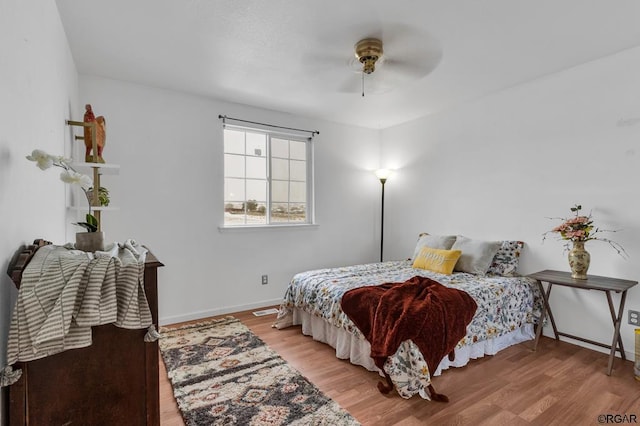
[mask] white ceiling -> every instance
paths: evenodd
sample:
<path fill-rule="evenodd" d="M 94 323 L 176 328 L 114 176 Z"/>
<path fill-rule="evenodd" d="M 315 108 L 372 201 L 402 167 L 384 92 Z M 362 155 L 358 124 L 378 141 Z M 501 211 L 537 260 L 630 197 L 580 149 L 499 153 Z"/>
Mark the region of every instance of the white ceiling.
<path fill-rule="evenodd" d="M 628 0 L 245 0 L 56 0 L 78 70 L 82 74 L 101 76 L 183 91 L 213 98 L 312 117 L 373 128 L 384 128 L 482 97 L 497 91 L 640 45 L 640 0 Z M 354 71 L 353 46 L 358 40 L 372 36 L 381 38 L 385 47 L 385 62 L 365 82 L 365 98 L 360 94 L 361 74 Z"/>

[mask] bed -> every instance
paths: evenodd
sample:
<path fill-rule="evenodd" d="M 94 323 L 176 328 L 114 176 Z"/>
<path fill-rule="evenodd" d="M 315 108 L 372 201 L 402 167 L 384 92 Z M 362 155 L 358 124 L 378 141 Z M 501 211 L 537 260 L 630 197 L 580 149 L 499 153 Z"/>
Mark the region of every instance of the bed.
<path fill-rule="evenodd" d="M 534 326 L 541 311 L 542 299 L 535 281 L 518 275 L 516 271 L 524 243 L 517 241 L 488 241 L 473 240 L 463 236 L 440 236 L 421 234 L 411 259 L 314 270 L 298 273 L 292 279 L 287 289 L 274 326 L 279 329 L 301 324 L 303 334 L 308 335 L 335 348 L 337 357 L 389 377 L 399 395 L 407 399 L 418 393 L 422 398 L 430 399 L 431 379 L 450 367 L 462 367 L 472 359 L 494 354 L 508 347 L 534 338 Z M 416 276 L 430 278 L 445 286 L 463 291 L 469 294 L 477 304 L 477 309 L 466 329 L 466 334 L 455 347 L 455 358 L 444 357 L 435 371 L 429 371 L 422 353 L 412 340 L 403 341 L 394 355 L 387 359 L 381 372 L 370 356 L 370 344 L 341 308 L 341 297 L 349 290 L 366 286 L 404 282 Z M 455 260 L 449 259 L 452 271 L 442 270 L 443 258 L 436 256 L 436 265 L 418 264 L 426 251 L 428 259 L 433 251 L 460 254 Z"/>

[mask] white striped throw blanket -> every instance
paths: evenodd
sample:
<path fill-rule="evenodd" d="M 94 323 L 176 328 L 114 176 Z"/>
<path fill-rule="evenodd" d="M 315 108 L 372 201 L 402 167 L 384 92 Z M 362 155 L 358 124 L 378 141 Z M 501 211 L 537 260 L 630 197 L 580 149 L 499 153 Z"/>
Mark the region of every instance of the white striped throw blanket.
<path fill-rule="evenodd" d="M 11 365 L 18 361 L 32 361 L 70 349 L 90 346 L 92 342 L 91 327 L 110 323 L 126 329 L 140 329 L 152 326 L 152 318 L 146 297 L 143 282 L 145 257 L 148 250 L 129 239 L 125 244 L 115 244 L 106 252 L 88 253 L 71 249 L 65 246 L 45 246 L 40 248 L 24 270 L 19 291 L 10 326 L 7 353 L 7 364 Z"/>

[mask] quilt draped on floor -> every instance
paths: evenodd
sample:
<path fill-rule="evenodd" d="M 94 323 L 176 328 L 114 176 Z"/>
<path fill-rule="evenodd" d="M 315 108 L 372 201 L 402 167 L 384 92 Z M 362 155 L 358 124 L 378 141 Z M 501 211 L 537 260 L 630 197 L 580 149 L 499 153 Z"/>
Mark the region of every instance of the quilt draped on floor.
<path fill-rule="evenodd" d="M 119 327 L 129 329 L 140 329 L 152 326 L 152 318 L 144 289 L 144 265 L 147 249 L 130 240 L 122 244 L 114 244 L 109 251 L 88 253 L 61 246 L 44 246 L 37 251 L 23 273 L 17 300 L 10 325 L 7 354 L 7 364 L 11 365 L 18 361 L 32 361 L 70 349 L 90 346 L 92 342 L 91 327 L 112 323 Z"/>
<path fill-rule="evenodd" d="M 430 371 L 435 371 L 443 358 L 454 350 L 457 344 L 466 334 L 466 327 L 471 321 L 477 308 L 476 302 L 464 291 L 446 287 L 426 277 L 416 276 L 402 283 L 388 283 L 377 286 L 363 287 L 350 290 L 344 293 L 341 302 L 342 310 L 356 325 L 371 345 L 371 357 L 382 371 L 388 357 L 393 355 L 404 341 L 411 340 L 416 344 L 422 353 Z"/>

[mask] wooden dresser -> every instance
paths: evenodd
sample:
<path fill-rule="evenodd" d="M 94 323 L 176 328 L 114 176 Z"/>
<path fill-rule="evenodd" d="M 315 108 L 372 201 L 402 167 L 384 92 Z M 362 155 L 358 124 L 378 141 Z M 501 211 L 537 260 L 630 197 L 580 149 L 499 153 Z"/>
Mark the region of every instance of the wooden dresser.
<path fill-rule="evenodd" d="M 109 324 L 93 328 L 93 344 L 85 348 L 69 350 L 52 356 L 24 363 L 16 363 L 14 369 L 23 369 L 20 380 L 8 388 L 9 400 L 9 426 L 24 425 L 128 425 L 159 425 L 159 393 L 158 342 L 148 343 L 143 340 L 147 330 L 128 330 Z M 149 252 L 146 258 L 144 277 L 145 289 L 154 324 L 158 324 L 157 283 L 157 269 L 163 265 Z M 34 245 L 23 248 L 17 252 L 7 271 L 19 289 L 22 271 L 35 251 L 44 243 L 37 239 Z"/>

